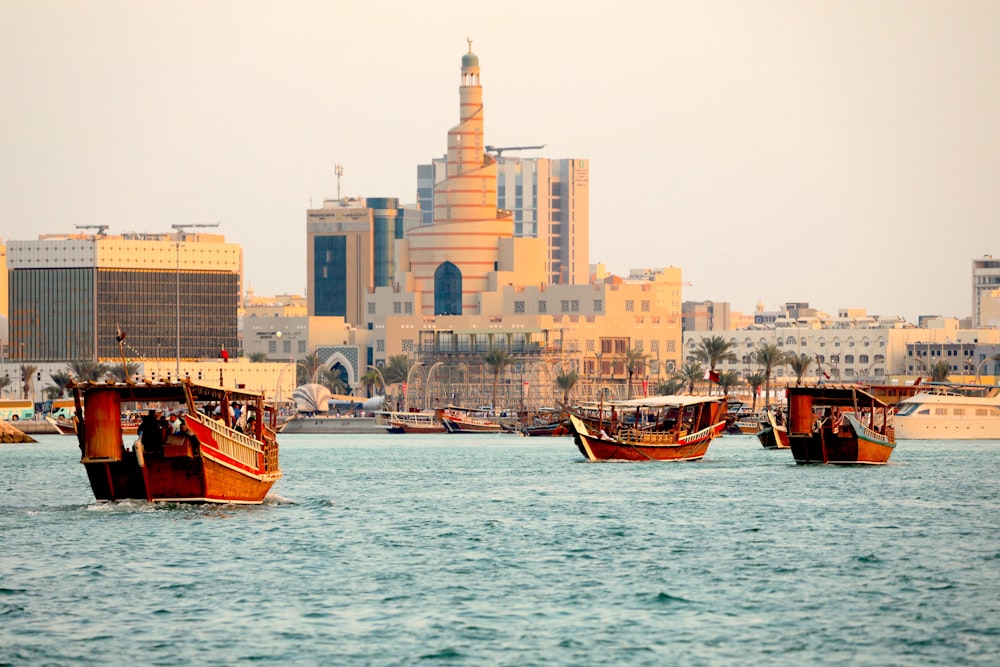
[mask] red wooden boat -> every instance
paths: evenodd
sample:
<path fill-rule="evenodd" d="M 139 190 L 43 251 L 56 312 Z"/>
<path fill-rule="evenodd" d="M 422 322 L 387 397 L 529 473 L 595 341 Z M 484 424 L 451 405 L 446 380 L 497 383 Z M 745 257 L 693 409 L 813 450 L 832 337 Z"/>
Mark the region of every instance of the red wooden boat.
<path fill-rule="evenodd" d="M 275 431 L 275 412 L 264 404 L 263 394 L 196 384 L 186 379 L 180 382 L 148 383 L 92 383 L 70 384 L 76 404 L 77 434 L 85 468 L 96 499 L 112 501 L 129 498 L 158 502 L 201 502 L 259 504 L 281 475 Z M 168 428 L 152 429 L 133 443 L 122 438 L 122 407 L 135 403 L 173 405 L 181 412 L 182 429 L 170 434 Z M 233 424 L 229 406 L 238 401 L 245 406 L 239 424 Z M 220 405 L 221 420 L 216 420 L 198 410 L 208 404 Z"/>
<path fill-rule="evenodd" d="M 823 385 L 788 388 L 789 419 L 788 432 L 792 453 L 798 464 L 886 464 L 896 446 L 892 422 L 893 408 L 858 385 Z"/>
<path fill-rule="evenodd" d="M 722 397 L 694 396 L 659 396 L 614 403 L 620 414 L 632 418 L 631 422 L 624 421 L 609 435 L 602 424 L 595 433 L 576 413 L 570 415 L 575 441 L 582 454 L 590 461 L 623 460 L 640 461 L 680 461 L 699 460 L 704 457 L 711 441 L 723 431 L 726 425 L 724 417 L 725 403 Z"/>

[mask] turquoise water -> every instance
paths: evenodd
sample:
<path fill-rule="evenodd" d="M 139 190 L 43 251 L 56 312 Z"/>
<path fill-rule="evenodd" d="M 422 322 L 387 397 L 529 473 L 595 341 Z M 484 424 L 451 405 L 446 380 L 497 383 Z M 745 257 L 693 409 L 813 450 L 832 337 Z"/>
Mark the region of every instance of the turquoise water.
<path fill-rule="evenodd" d="M 961 665 L 1000 664 L 1000 443 L 903 441 L 886 467 L 798 467 L 787 450 L 763 450 L 751 436 L 728 436 L 714 441 L 704 462 L 586 464 L 569 438 L 521 438 L 509 435 L 377 436 L 299 436 L 282 437 L 284 476 L 265 505 L 256 507 L 150 506 L 141 502 L 95 504 L 73 438 L 49 436 L 37 445 L 0 445 L 0 665 L 66 664 L 459 665 Z"/>

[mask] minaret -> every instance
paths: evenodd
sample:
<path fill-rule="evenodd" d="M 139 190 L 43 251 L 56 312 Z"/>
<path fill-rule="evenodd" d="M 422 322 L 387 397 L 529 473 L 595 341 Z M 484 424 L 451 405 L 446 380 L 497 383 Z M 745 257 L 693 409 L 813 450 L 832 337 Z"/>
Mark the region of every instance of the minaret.
<path fill-rule="evenodd" d="M 421 314 L 478 314 L 479 304 L 478 294 L 489 289 L 488 277 L 498 264 L 500 238 L 513 238 L 513 224 L 510 212 L 497 211 L 496 166 L 494 158 L 485 151 L 484 114 L 478 57 L 472 52 L 470 39 L 468 52 L 463 55 L 459 93 L 459 123 L 448 132 L 446 178 L 435 186 L 433 224 L 409 232 L 410 262 L 415 292 L 420 293 Z"/>

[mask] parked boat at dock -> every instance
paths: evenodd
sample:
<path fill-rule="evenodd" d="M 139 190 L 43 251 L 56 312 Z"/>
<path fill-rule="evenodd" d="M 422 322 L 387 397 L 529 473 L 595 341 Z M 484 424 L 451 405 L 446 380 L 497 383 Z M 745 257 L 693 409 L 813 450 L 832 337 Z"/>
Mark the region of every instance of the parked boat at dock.
<path fill-rule="evenodd" d="M 943 383 L 926 383 L 921 392 L 899 402 L 894 420 L 896 436 L 901 439 L 946 440 L 1000 439 L 1000 386 L 990 385 Z"/>

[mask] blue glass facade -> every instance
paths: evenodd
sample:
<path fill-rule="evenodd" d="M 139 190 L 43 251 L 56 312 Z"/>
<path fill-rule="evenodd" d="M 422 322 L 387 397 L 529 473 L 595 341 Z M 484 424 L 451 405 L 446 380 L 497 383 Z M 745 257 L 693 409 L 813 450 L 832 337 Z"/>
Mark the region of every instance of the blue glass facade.
<path fill-rule="evenodd" d="M 346 238 L 342 236 L 315 236 L 313 249 L 314 255 L 314 299 L 316 316 L 334 316 L 347 317 L 347 259 Z"/>

